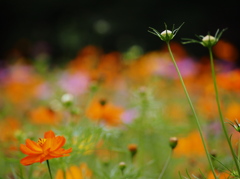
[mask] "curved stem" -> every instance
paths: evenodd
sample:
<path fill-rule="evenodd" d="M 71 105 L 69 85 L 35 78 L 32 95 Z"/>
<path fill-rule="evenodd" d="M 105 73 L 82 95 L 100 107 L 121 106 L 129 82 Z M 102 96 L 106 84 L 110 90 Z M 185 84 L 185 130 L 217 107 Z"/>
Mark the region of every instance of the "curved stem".
<path fill-rule="evenodd" d="M 48 168 L 49 173 L 50 175 L 50 179 L 53 179 L 52 176 L 51 170 L 49 162 L 49 160 L 46 160 Z"/>
<path fill-rule="evenodd" d="M 217 179 L 217 176 L 215 172 L 211 158 L 206 146 L 206 145 L 203 135 L 199 120 L 196 113 L 193 105 L 187 90 L 185 85 L 183 79 L 176 62 L 174 58 L 173 54 L 171 50 L 169 42 L 167 42 L 166 41 L 167 45 L 170 55 L 175 67 L 179 77 L 185 93 L 188 100 L 190 106 L 194 115 L 198 130 L 204 147 L 210 167 L 215 178 L 216 179 Z"/>
<path fill-rule="evenodd" d="M 165 172 L 170 162 L 170 161 L 172 154 L 173 150 L 171 150 L 171 153 L 170 153 L 164 166 L 161 173 L 158 178 L 159 179 L 161 179 Z"/>
<path fill-rule="evenodd" d="M 219 114 L 222 127 L 226 138 L 229 146 L 230 148 L 231 153 L 234 160 L 235 164 L 237 168 L 238 173 L 240 176 L 240 171 L 239 164 L 237 160 L 237 157 L 233 149 L 232 144 L 229 137 L 228 136 L 227 130 L 224 122 L 222 112 L 221 110 L 219 97 L 218 92 L 217 84 L 216 80 L 216 76 L 215 72 L 213 59 L 212 50 L 213 49 L 209 48 L 208 47 L 209 51 L 211 66 L 212 76 L 214 85 L 215 95 L 217 103 L 218 110 Z"/>

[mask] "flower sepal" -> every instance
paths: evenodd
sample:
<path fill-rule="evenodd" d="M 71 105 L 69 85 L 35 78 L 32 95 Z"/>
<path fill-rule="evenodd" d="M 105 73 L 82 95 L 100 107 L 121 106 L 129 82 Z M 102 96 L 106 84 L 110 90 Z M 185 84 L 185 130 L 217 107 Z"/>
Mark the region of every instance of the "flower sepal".
<path fill-rule="evenodd" d="M 191 39 L 187 38 L 183 38 L 184 42 L 182 42 L 182 44 L 197 43 L 198 43 L 204 46 L 205 47 L 211 48 L 212 47 L 217 44 L 217 43 L 222 35 L 223 32 L 227 30 L 227 28 L 224 29 L 220 31 L 219 30 L 218 28 L 214 36 L 211 36 L 209 32 L 208 35 L 204 36 L 200 35 L 196 35 L 196 37 L 200 40 Z"/>
<path fill-rule="evenodd" d="M 184 23 L 183 23 L 176 29 L 174 29 L 174 25 L 173 24 L 172 30 L 168 30 L 166 23 L 165 24 L 165 30 L 160 33 L 160 32 L 155 29 L 151 27 L 148 27 L 153 31 L 148 30 L 150 31 L 147 31 L 157 36 L 163 41 L 168 42 L 174 38 L 178 31 Z"/>
<path fill-rule="evenodd" d="M 236 118 L 234 121 L 235 122 L 233 122 L 229 120 L 227 121 L 230 121 L 226 123 L 230 124 L 237 132 L 240 132 L 240 124 Z"/>

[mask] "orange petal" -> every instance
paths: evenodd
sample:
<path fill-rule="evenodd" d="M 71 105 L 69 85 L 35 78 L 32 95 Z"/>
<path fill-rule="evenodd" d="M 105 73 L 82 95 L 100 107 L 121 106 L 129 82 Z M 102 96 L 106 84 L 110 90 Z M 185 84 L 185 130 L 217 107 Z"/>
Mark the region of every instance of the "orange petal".
<path fill-rule="evenodd" d="M 41 162 L 54 158 L 49 155 L 50 153 L 50 149 L 48 149 L 45 151 L 44 152 L 41 156 L 40 159 L 40 163 L 43 163 Z"/>
<path fill-rule="evenodd" d="M 35 142 L 30 140 L 31 139 L 27 139 L 26 142 L 26 146 L 30 149 L 34 151 L 42 152 L 42 148 Z"/>
<path fill-rule="evenodd" d="M 37 162 L 40 162 L 40 155 L 34 155 L 25 157 L 22 159 L 20 161 L 21 164 L 27 166 L 25 165 L 30 165 Z"/>
<path fill-rule="evenodd" d="M 45 138 L 54 138 L 55 137 L 55 133 L 54 132 L 50 130 L 51 131 L 45 132 L 44 137 Z"/>
<path fill-rule="evenodd" d="M 51 156 L 54 157 L 62 157 L 64 155 L 68 154 L 72 152 L 72 148 L 66 150 L 62 148 L 58 150 L 50 153 Z"/>
<path fill-rule="evenodd" d="M 32 150 L 25 145 L 21 144 L 20 147 L 20 151 L 21 149 L 22 153 L 29 155 L 33 155 L 40 154 L 43 152 L 41 151 L 36 151 Z"/>
<path fill-rule="evenodd" d="M 75 179 L 79 179 L 83 178 L 81 170 L 76 166 L 72 166 L 68 169 L 70 170 L 67 170 L 66 175 L 67 178 Z"/>
<path fill-rule="evenodd" d="M 43 150 L 45 151 L 50 149 L 54 147 L 53 144 L 54 146 L 54 139 L 56 138 L 47 138 L 44 144 L 43 145 Z"/>
<path fill-rule="evenodd" d="M 63 136 L 59 136 L 55 138 L 54 142 L 54 146 L 52 146 L 51 151 L 53 151 L 57 150 L 63 146 L 65 144 L 66 140 Z"/>
<path fill-rule="evenodd" d="M 64 172 L 62 170 L 58 170 L 55 178 L 58 179 L 64 179 L 65 177 L 64 176 Z"/>

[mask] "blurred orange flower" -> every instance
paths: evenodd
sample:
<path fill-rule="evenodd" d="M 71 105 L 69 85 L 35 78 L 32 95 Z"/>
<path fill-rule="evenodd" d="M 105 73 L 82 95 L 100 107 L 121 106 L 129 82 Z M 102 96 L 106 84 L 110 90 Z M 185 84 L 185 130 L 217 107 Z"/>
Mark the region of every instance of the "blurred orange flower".
<path fill-rule="evenodd" d="M 200 114 L 204 114 L 205 115 L 205 119 L 210 120 L 211 120 L 215 119 L 218 114 L 218 111 L 215 98 L 212 95 L 204 93 L 204 95 L 203 93 L 201 98 L 200 96 L 197 100 L 196 104 Z M 206 101 L 207 98 L 207 103 Z"/>
<path fill-rule="evenodd" d="M 18 139 L 16 136 L 19 131 L 20 131 L 21 127 L 20 121 L 12 117 L 8 117 L 1 120 L 0 121 L 0 129 L 1 133 L 0 137 L 0 141 L 2 145 L 1 146 L 1 152 L 8 156 L 11 156 L 17 153 L 15 152 L 18 151 L 19 146 Z"/>
<path fill-rule="evenodd" d="M 79 51 L 78 55 L 72 60 L 70 61 L 68 65 L 68 69 L 73 72 L 78 72 L 80 71 L 86 73 L 91 73 L 96 67 L 99 61 L 101 56 L 102 56 L 102 51 L 98 47 L 91 45 L 89 45 Z"/>
<path fill-rule="evenodd" d="M 227 173 L 223 172 L 216 172 L 216 173 L 218 177 L 218 179 L 229 179 L 234 177 L 231 177 L 231 175 Z M 214 175 L 213 175 L 211 171 L 208 175 L 207 179 L 215 179 Z"/>
<path fill-rule="evenodd" d="M 164 66 L 165 69 L 165 63 L 167 63 L 162 52 L 158 51 L 155 51 L 147 53 L 146 54 L 140 57 L 138 58 L 140 59 L 135 60 L 128 64 L 128 68 L 126 70 L 126 76 L 128 80 L 131 79 L 131 81 L 134 81 L 134 83 L 138 83 L 142 84 L 144 82 L 148 81 L 150 76 L 152 75 L 162 66 Z M 160 58 L 164 65 L 159 65 L 160 63 L 159 64 Z"/>
<path fill-rule="evenodd" d="M 88 167 L 86 163 L 81 163 L 80 166 L 75 166 L 75 165 L 70 167 L 66 172 L 65 177 L 64 176 L 64 172 L 62 170 L 58 170 L 56 175 L 55 179 L 90 179 L 92 176 L 92 172 Z"/>
<path fill-rule="evenodd" d="M 103 99 L 104 100 L 97 100 L 92 102 L 87 109 L 86 112 L 87 117 L 94 120 L 99 121 L 106 123 L 106 125 L 115 126 L 116 126 L 122 123 L 121 118 L 122 112 L 123 114 L 123 109 L 120 107 L 119 107 L 107 102 L 107 101 Z"/>
<path fill-rule="evenodd" d="M 58 113 L 54 111 L 47 107 L 41 106 L 39 107 L 38 107 L 29 112 L 29 116 L 31 121 L 36 124 L 55 124 L 60 121 L 61 117 L 60 113 Z"/>
<path fill-rule="evenodd" d="M 198 156 L 202 156 L 205 155 L 205 151 L 199 134 L 198 131 L 192 131 L 187 137 L 181 138 L 179 137 L 178 145 L 177 146 L 174 150 L 174 154 L 176 154 L 176 156 L 184 156 L 189 157 L 194 156 L 194 157 Z"/>
<path fill-rule="evenodd" d="M 235 119 L 239 119 L 240 117 L 240 103 L 235 102 L 231 102 L 226 108 L 226 111 L 225 118 L 233 122 L 234 122 Z"/>
<path fill-rule="evenodd" d="M 20 129 L 21 126 L 19 120 L 16 119 L 11 117 L 7 117 L 9 118 L 5 118 L 5 119 L 0 121 L 0 129 L 1 133 L 0 138 L 1 143 L 3 141 L 12 141 L 16 140 L 15 135 L 14 137 L 14 132 L 15 132 Z"/>
<path fill-rule="evenodd" d="M 228 90 L 232 91 L 239 92 L 240 88 L 240 82 L 239 84 L 240 76 L 240 71 L 239 69 L 235 69 L 235 70 L 230 71 L 218 74 L 217 76 L 217 80 L 220 87 L 225 89 Z"/>
<path fill-rule="evenodd" d="M 20 107 L 25 107 L 29 102 L 37 97 L 37 91 L 39 87 L 43 82 L 43 80 L 40 76 L 36 74 L 32 68 L 33 67 L 28 66 L 18 65 L 13 65 L 10 69 L 10 73 L 3 87 L 5 97 L 11 102 L 14 104 L 18 105 Z"/>
<path fill-rule="evenodd" d="M 92 76 L 94 80 L 100 80 L 102 83 L 108 87 L 113 88 L 117 84 L 117 82 L 121 81 L 121 73 L 123 69 L 122 59 L 122 55 L 118 52 L 113 52 L 106 54 L 102 55 L 98 64 L 96 68 L 95 73 L 91 74 L 94 76 Z M 115 85 L 113 85 L 114 83 Z"/>
<path fill-rule="evenodd" d="M 37 143 L 29 139 L 26 139 L 26 145 L 22 144 L 20 145 L 20 149 L 24 154 L 29 155 L 21 159 L 20 163 L 23 165 L 30 165 L 37 162 L 43 163 L 41 162 L 54 158 L 68 156 L 71 151 L 72 153 L 72 148 L 65 150 L 65 149 L 61 147 L 65 144 L 66 140 L 63 136 L 55 136 L 54 132 L 50 130 L 50 131 L 44 133 L 44 138 L 39 138 L 38 142 Z"/>
<path fill-rule="evenodd" d="M 234 45 L 229 42 L 221 40 L 213 47 L 213 51 L 216 56 L 217 57 L 224 60 L 232 62 L 234 62 L 239 58 L 239 54 L 238 49 Z"/>

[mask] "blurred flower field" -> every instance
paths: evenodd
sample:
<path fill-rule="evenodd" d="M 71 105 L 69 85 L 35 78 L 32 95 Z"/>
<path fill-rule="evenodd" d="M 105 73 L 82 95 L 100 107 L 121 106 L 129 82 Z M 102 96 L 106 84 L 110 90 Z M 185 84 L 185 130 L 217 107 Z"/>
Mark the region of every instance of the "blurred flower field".
<path fill-rule="evenodd" d="M 75 58 L 64 65 L 49 67 L 46 54 L 39 54 L 31 62 L 20 55 L 10 56 L 9 63 L 0 69 L 0 140 L 1 144 L 0 179 L 42 179 L 49 178 L 47 162 L 51 165 L 52 178 L 58 179 L 157 179 L 162 171 L 169 155 L 171 155 L 171 160 L 162 178 L 169 179 L 179 178 L 179 173 L 187 178 L 187 173 L 195 177 L 203 178 L 201 173 L 204 173 L 207 179 L 213 178 L 193 116 L 182 87 L 166 47 L 147 53 L 136 53 L 136 47 L 125 53 L 115 52 L 105 53 L 101 48 L 89 45 L 79 51 Z M 233 168 L 233 162 L 220 124 L 211 73 L 209 56 L 198 59 L 191 57 L 182 44 L 173 41 L 171 44 L 172 50 L 200 120 L 210 153 L 217 158 L 213 162 L 217 174 L 222 178 L 230 177 L 226 168 Z M 217 80 L 224 118 L 226 122 L 240 119 L 240 71 L 235 64 L 238 54 L 236 48 L 228 42 L 220 40 L 213 50 L 216 68 Z M 57 136 L 49 144 L 53 153 L 51 158 L 47 158 L 39 163 L 37 152 L 42 148 L 47 136 Z M 233 147 L 238 155 L 239 133 L 230 125 L 226 124 Z M 178 140 L 175 149 L 171 148 L 170 141 L 175 136 Z M 27 154 L 32 157 L 26 163 L 20 162 Z"/>

